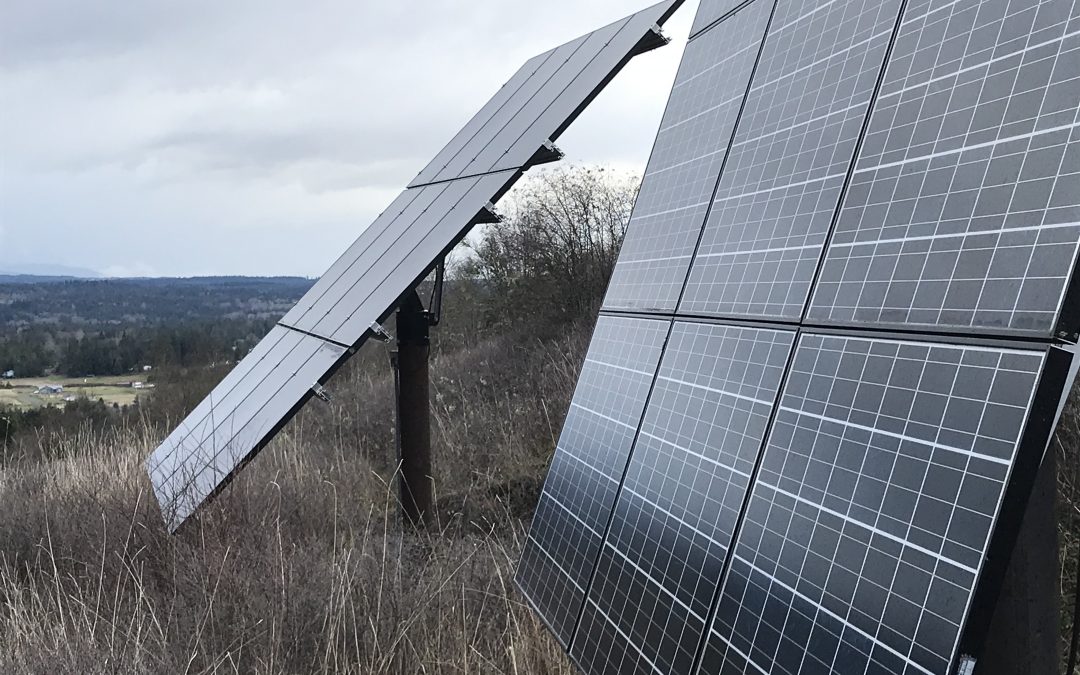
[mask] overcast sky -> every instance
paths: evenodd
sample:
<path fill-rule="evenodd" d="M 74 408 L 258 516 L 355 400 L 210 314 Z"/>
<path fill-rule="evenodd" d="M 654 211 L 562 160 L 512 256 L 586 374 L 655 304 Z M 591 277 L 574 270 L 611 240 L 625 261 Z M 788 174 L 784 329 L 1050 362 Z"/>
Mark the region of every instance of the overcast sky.
<path fill-rule="evenodd" d="M 391 2 L 258 0 L 163 2 L 36 0 L 6 4 L 0 11 L 0 269 L 23 264 L 53 264 L 90 268 L 111 276 L 184 276 L 214 274 L 319 275 L 527 58 L 649 5 L 649 0 L 500 0 Z M 665 29 L 673 44 L 635 59 L 558 142 L 570 161 L 642 171 L 697 4 L 690 0 Z"/>

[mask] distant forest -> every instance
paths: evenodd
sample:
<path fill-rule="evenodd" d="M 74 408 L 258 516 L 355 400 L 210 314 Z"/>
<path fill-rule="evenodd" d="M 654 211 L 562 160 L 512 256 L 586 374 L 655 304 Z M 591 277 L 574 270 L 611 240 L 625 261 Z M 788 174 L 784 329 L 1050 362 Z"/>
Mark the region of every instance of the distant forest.
<path fill-rule="evenodd" d="M 60 280 L 26 283 L 26 278 L 0 278 L 0 372 L 13 370 L 18 377 L 33 377 L 56 373 L 68 376 L 119 375 L 138 370 L 145 366 L 188 366 L 230 361 L 243 356 L 315 282 L 309 279 L 288 277 L 266 278 L 208 277 L 186 279 Z"/>

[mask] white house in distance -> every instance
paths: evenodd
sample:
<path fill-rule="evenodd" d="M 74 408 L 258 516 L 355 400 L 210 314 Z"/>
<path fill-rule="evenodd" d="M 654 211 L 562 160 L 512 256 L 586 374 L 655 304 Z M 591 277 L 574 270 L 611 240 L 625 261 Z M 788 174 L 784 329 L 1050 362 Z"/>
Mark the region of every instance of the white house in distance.
<path fill-rule="evenodd" d="M 8 370 L 0 373 L 0 379 L 15 379 L 15 370 Z"/>
<path fill-rule="evenodd" d="M 35 393 L 39 395 L 58 395 L 64 393 L 64 387 L 61 385 L 47 384 L 38 388 Z"/>

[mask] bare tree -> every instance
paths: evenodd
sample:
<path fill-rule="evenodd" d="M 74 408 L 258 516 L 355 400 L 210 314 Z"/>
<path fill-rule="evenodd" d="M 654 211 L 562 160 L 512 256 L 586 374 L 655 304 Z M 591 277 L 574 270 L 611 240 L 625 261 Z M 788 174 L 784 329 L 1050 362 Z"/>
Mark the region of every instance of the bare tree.
<path fill-rule="evenodd" d="M 483 281 L 490 294 L 484 304 L 488 307 L 487 320 L 494 324 L 513 321 L 519 324 L 552 326 L 593 313 L 601 301 L 617 257 L 637 192 L 638 178 L 601 168 L 569 166 L 537 173 L 522 184 L 501 207 L 506 221 L 486 228 L 458 267 L 458 274 Z"/>

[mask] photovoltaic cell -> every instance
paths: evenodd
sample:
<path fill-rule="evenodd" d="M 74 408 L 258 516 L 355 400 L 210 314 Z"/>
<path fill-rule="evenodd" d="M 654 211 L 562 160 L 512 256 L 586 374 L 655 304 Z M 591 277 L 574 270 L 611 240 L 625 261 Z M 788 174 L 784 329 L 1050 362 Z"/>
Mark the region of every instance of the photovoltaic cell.
<path fill-rule="evenodd" d="M 674 312 L 726 153 L 772 8 L 772 0 L 757 0 L 688 44 L 662 122 L 604 303 L 605 309 L 617 309 Z"/>
<path fill-rule="evenodd" d="M 796 320 L 801 319 L 826 239 L 896 24 L 900 7 L 900 0 L 805 0 L 779 3 L 754 77 L 680 308 L 680 313 Z"/>
<path fill-rule="evenodd" d="M 311 289 L 279 324 L 154 452 L 147 462 L 153 487 L 170 530 L 174 531 L 205 501 L 214 495 L 295 413 L 325 379 L 375 331 L 372 326 L 391 314 L 405 293 L 409 292 L 473 226 L 493 218 L 493 205 L 534 161 L 552 159 L 550 144 L 632 56 L 664 43 L 658 27 L 682 4 L 682 0 L 667 0 L 529 61 L 422 172 L 415 186 L 405 190 Z"/>
<path fill-rule="evenodd" d="M 668 321 L 602 316 L 598 321 L 528 537 L 516 577 L 519 586 L 565 647 L 569 642 L 626 465 L 670 325 Z"/>
<path fill-rule="evenodd" d="M 706 652 L 703 672 L 920 674 L 946 675 L 953 658 L 1043 364 L 1046 352 L 821 335 L 803 333 L 762 458 L 762 464 L 733 553 Z"/>
<path fill-rule="evenodd" d="M 1074 269 L 1080 233 L 1080 7 L 1076 2 L 1045 0 L 996 2 L 926 0 L 909 3 L 827 256 L 808 318 L 848 324 L 890 324 L 959 331 L 974 329 L 999 333 L 1051 335 L 1056 329 L 1065 291 Z"/>
<path fill-rule="evenodd" d="M 600 552 L 597 568 L 571 654 L 589 675 L 643 673 L 690 674 L 733 533 L 758 456 L 794 338 L 793 332 L 680 322 L 675 323 L 614 512 L 610 532 Z"/>
<path fill-rule="evenodd" d="M 693 38 L 742 4 L 746 0 L 701 0 L 690 32 L 691 40 Z"/>

